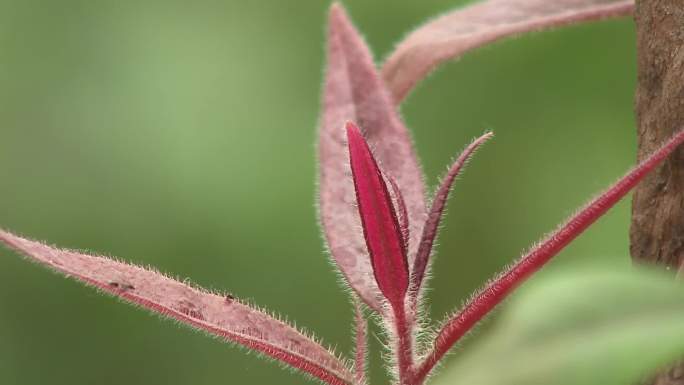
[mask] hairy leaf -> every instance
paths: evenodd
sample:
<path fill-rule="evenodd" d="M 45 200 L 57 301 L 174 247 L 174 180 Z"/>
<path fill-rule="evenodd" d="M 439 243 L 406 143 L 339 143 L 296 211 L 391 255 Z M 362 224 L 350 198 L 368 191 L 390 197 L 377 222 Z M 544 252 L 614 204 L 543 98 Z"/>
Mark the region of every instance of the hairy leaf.
<path fill-rule="evenodd" d="M 365 243 L 360 230 L 359 216 L 354 205 L 355 198 L 347 154 L 344 126 L 347 121 L 354 121 L 362 127 L 378 161 L 388 176 L 394 178 L 400 189 L 406 204 L 411 234 L 410 245 L 417 245 L 420 233 L 420 227 L 426 216 L 422 175 L 412 148 L 411 138 L 399 117 L 388 92 L 376 71 L 371 55 L 362 38 L 354 28 L 341 6 L 335 4 L 330 10 L 327 71 L 323 95 L 324 99 L 323 114 L 321 121 L 319 149 L 320 170 L 320 212 L 325 234 L 331 254 L 349 284 L 369 306 L 377 310 L 380 306 L 377 286 L 374 281 L 370 262 L 365 255 Z"/>
<path fill-rule="evenodd" d="M 381 172 L 366 142 L 358 128 L 352 123 L 346 123 L 351 166 L 356 194 L 358 209 L 362 224 L 363 231 L 375 278 L 379 288 L 384 296 L 392 305 L 395 310 L 403 312 L 403 304 L 409 281 L 409 273 L 405 246 L 401 229 L 388 189 Z"/>
<path fill-rule="evenodd" d="M 641 378 L 664 363 L 679 358 L 684 352 L 684 287 L 663 272 L 632 270 L 618 271 L 592 266 L 592 270 L 568 272 L 548 276 L 538 280 L 526 287 L 507 304 L 495 328 L 479 343 L 456 358 L 457 362 L 435 380 L 436 385 L 457 383 L 487 385 L 614 385 L 635 384 Z"/>
<path fill-rule="evenodd" d="M 59 249 L 0 230 L 0 242 L 26 256 L 32 260 L 91 286 L 157 313 L 256 351 L 300 370 L 331 385 L 350 385 L 352 377 L 347 368 L 335 355 L 313 340 L 282 321 L 242 302 L 230 295 L 218 295 L 180 282 L 154 271 L 108 258 Z"/>
<path fill-rule="evenodd" d="M 387 59 L 382 69 L 382 75 L 396 103 L 400 102 L 420 80 L 426 76 L 442 62 L 456 58 L 468 51 L 498 40 L 523 33 L 587 21 L 628 15 L 633 11 L 634 0 L 486 0 L 451 12 L 428 22 L 407 36 Z"/>

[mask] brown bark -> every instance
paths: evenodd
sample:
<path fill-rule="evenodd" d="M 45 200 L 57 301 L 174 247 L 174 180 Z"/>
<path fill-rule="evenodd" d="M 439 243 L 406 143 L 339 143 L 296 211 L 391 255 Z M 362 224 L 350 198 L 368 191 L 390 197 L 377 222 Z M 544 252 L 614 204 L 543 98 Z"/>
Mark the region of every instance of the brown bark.
<path fill-rule="evenodd" d="M 636 0 L 635 16 L 637 38 L 638 82 L 635 103 L 638 131 L 638 158 L 642 159 L 676 131 L 684 127 L 684 0 Z M 684 260 L 684 151 L 680 149 L 660 167 L 649 175 L 635 190 L 632 208 L 632 222 L 630 232 L 630 250 L 633 260 L 638 263 L 655 263 L 676 271 L 681 267 Z M 651 385 L 684 385 L 684 364 L 680 363 L 662 372 L 645 383 Z"/>

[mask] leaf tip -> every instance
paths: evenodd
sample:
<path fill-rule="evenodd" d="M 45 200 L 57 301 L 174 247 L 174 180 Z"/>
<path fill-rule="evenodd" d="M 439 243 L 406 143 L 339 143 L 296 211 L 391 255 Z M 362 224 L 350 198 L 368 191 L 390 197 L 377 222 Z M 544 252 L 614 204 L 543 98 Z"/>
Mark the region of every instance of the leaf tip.
<path fill-rule="evenodd" d="M 329 24 L 331 29 L 339 29 L 345 25 L 350 23 L 349 17 L 344 7 L 341 3 L 336 1 L 331 4 L 329 11 Z"/>
<path fill-rule="evenodd" d="M 329 15 L 330 19 L 337 19 L 341 18 L 346 17 L 346 11 L 343 5 L 339 1 L 335 1 L 331 3 L 329 10 Z"/>
<path fill-rule="evenodd" d="M 356 124 L 351 121 L 347 120 L 345 123 L 345 128 L 348 141 L 354 140 L 356 144 L 361 138 L 362 140 L 362 135 L 360 131 L 360 129 Z"/>

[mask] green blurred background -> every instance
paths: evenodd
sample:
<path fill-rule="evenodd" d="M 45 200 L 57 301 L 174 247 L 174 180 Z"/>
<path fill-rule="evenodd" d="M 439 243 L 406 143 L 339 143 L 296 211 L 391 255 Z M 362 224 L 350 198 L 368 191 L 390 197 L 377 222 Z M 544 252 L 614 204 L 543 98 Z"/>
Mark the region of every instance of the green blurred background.
<path fill-rule="evenodd" d="M 225 290 L 287 316 L 344 352 L 350 351 L 351 308 L 324 251 L 316 216 L 316 131 L 324 54 L 327 1 L 182 1 L 0 0 L 0 226 L 65 247 L 91 250 L 147 265 L 216 290 Z M 436 319 L 466 299 L 469 293 L 634 163 L 635 141 L 632 101 L 635 78 L 634 30 L 630 19 L 581 26 L 509 40 L 467 55 L 462 60 L 446 65 L 418 88 L 401 108 L 412 133 L 429 182 L 433 185 L 452 158 L 471 138 L 490 128 L 497 134 L 470 165 L 452 197 L 432 281 L 431 312 Z M 0 384 L 303 384 L 309 381 L 237 349 L 121 303 L 29 263 L 4 248 L 0 252 Z M 343 2 L 380 60 L 403 35 L 426 19 L 466 2 L 460 1 L 351 1 Z M 543 273 L 581 263 L 628 264 L 629 203 L 627 199 L 565 251 Z M 384 382 L 375 337 L 371 378 Z"/>

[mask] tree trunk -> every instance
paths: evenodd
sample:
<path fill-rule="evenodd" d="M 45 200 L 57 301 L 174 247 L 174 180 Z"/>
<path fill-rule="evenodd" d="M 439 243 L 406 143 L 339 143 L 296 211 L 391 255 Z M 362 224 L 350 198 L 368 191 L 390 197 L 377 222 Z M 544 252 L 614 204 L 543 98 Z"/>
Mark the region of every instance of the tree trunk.
<path fill-rule="evenodd" d="M 638 82 L 635 103 L 638 131 L 638 158 L 642 159 L 676 131 L 684 127 L 684 0 L 637 0 L 635 14 L 637 37 Z M 680 149 L 660 167 L 649 175 L 636 189 L 633 198 L 630 238 L 630 250 L 633 260 L 638 263 L 655 263 L 677 272 L 684 263 L 684 152 Z M 645 383 L 649 385 L 684 385 L 684 363 L 680 363 L 657 375 Z"/>

